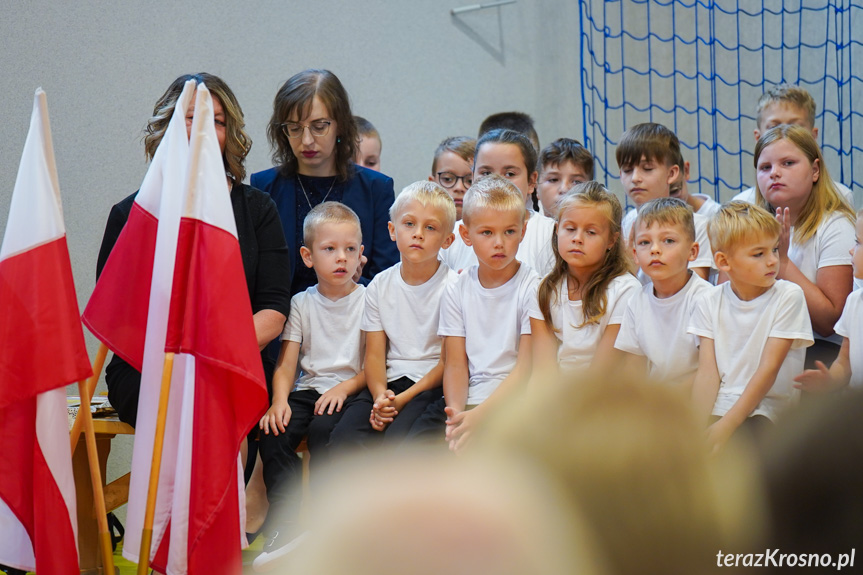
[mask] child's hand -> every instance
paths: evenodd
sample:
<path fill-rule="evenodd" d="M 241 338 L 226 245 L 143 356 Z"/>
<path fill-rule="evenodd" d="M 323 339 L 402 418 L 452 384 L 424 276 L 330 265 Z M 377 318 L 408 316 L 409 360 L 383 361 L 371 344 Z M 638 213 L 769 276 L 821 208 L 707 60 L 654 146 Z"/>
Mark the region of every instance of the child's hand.
<path fill-rule="evenodd" d="M 783 270 L 788 260 L 788 252 L 790 247 L 791 229 L 791 223 L 790 210 L 787 208 L 776 208 L 776 219 L 781 224 L 781 228 L 779 240 L 779 246 L 780 272 Z"/>
<path fill-rule="evenodd" d="M 319 397 L 315 404 L 314 411 L 316 415 L 322 415 L 326 412 L 329 416 L 336 412 L 340 412 L 348 395 L 340 389 L 340 384 L 336 386 L 327 391 Z"/>
<path fill-rule="evenodd" d="M 717 454 L 724 446 L 736 430 L 736 426 L 732 425 L 726 418 L 722 418 L 709 426 L 707 432 L 707 443 L 711 454 Z"/>
<path fill-rule="evenodd" d="M 820 393 L 827 393 L 833 391 L 837 388 L 837 384 L 830 375 L 830 371 L 824 363 L 820 361 L 815 361 L 816 369 L 812 369 L 806 370 L 794 378 L 794 381 L 798 382 L 795 387 L 807 392 Z"/>
<path fill-rule="evenodd" d="M 392 390 L 387 389 L 375 399 L 370 416 L 370 422 L 373 428 L 378 431 L 383 431 L 394 419 L 398 412 L 395 406 L 395 400 L 396 396 Z"/>
<path fill-rule="evenodd" d="M 477 410 L 467 411 L 457 411 L 450 407 L 446 407 L 445 411 L 447 415 L 446 426 L 446 439 L 448 442 L 450 450 L 459 453 L 467 443 L 471 435 L 472 428 L 476 424 L 477 416 Z"/>
<path fill-rule="evenodd" d="M 358 283 L 362 275 L 362 270 L 363 272 L 364 267 L 368 261 L 368 258 L 364 255 L 361 254 L 360 257 L 358 266 L 356 271 L 352 278 L 355 283 Z"/>
<path fill-rule="evenodd" d="M 291 410 L 287 401 L 275 403 L 272 405 L 261 419 L 258 426 L 267 434 L 272 430 L 274 436 L 278 436 L 280 432 L 284 433 L 287 426 L 290 420 L 291 414 Z"/>

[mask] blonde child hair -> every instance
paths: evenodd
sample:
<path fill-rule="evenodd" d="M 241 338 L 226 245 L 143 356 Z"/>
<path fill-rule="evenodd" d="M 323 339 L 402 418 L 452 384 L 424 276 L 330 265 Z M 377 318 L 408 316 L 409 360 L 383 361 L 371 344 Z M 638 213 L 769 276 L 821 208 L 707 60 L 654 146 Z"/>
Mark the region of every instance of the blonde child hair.
<path fill-rule="evenodd" d="M 410 201 L 416 201 L 424 207 L 430 207 L 439 211 L 443 216 L 442 222 L 444 232 L 449 234 L 453 231 L 456 219 L 456 208 L 453 200 L 440 185 L 434 182 L 423 180 L 412 183 L 404 188 L 398 195 L 389 210 L 390 220 L 394 222 Z"/>
<path fill-rule="evenodd" d="M 680 199 L 668 197 L 663 197 L 646 202 L 638 213 L 633 230 L 637 230 L 642 225 L 648 228 L 654 224 L 680 226 L 690 241 L 694 242 L 696 238 L 693 213 L 687 204 Z"/>
<path fill-rule="evenodd" d="M 802 126 L 792 125 L 780 125 L 766 131 L 759 139 L 756 145 L 754 155 L 754 166 L 757 172 L 759 158 L 763 150 L 770 145 L 780 140 L 787 140 L 796 146 L 807 158 L 811 165 L 818 161 L 820 173 L 817 181 L 813 183 L 811 192 L 794 225 L 794 241 L 800 245 L 813 237 L 825 216 L 835 211 L 842 213 L 853 223 L 856 215 L 844 199 L 830 176 L 819 147 L 811 132 Z M 759 188 L 756 196 L 758 205 L 771 212 L 775 212 L 776 208 L 767 202 Z"/>
<path fill-rule="evenodd" d="M 355 212 L 349 207 L 339 202 L 330 201 L 315 205 L 305 218 L 303 224 L 303 241 L 306 247 L 310 248 L 314 241 L 314 235 L 317 229 L 322 225 L 326 223 L 351 223 L 355 224 L 360 241 L 362 233 L 359 219 Z"/>
<path fill-rule="evenodd" d="M 626 252 L 621 230 L 621 222 L 623 210 L 619 200 L 598 182 L 590 181 L 577 185 L 560 200 L 555 220 L 557 221 L 552 237 L 552 246 L 555 262 L 551 272 L 541 282 L 538 289 L 538 304 L 545 320 L 550 326 L 554 325 L 551 315 L 551 307 L 557 297 L 559 285 L 570 277 L 568 264 L 560 254 L 558 246 L 558 225 L 562 216 L 567 210 L 579 207 L 593 207 L 599 209 L 609 220 L 611 233 L 615 238 L 612 248 L 607 252 L 604 264 L 581 289 L 584 320 L 581 326 L 599 323 L 606 310 L 607 300 L 606 292 L 613 279 L 621 275 L 632 272 L 632 263 Z"/>
<path fill-rule="evenodd" d="M 467 226 L 473 213 L 480 209 L 491 209 L 501 211 L 512 211 L 520 213 L 523 221 L 526 216 L 526 210 L 524 204 L 524 198 L 520 190 L 508 180 L 496 174 L 490 174 L 474 182 L 465 195 L 462 210 L 462 218 Z"/>
<path fill-rule="evenodd" d="M 714 215 L 708 223 L 708 234 L 714 255 L 718 252 L 729 253 L 747 240 L 752 240 L 762 237 L 779 237 L 781 230 L 781 225 L 770 212 L 759 206 L 740 201 L 732 201 L 721 206 L 720 210 Z"/>
<path fill-rule="evenodd" d="M 757 123 L 759 129 L 762 125 L 764 110 L 775 103 L 787 103 L 793 105 L 806 113 L 808 124 L 810 130 L 815 126 L 816 104 L 810 93 L 805 89 L 795 86 L 791 86 L 783 84 L 772 88 L 762 94 L 758 101 L 756 109 Z"/>

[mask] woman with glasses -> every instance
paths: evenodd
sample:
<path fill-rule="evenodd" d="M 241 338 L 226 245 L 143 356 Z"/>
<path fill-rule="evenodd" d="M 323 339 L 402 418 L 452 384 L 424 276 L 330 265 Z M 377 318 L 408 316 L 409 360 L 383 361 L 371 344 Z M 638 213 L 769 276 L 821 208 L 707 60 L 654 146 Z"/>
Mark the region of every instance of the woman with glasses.
<path fill-rule="evenodd" d="M 325 201 L 339 201 L 353 209 L 360 218 L 364 253 L 357 275 L 369 279 L 398 261 L 398 252 L 388 233 L 389 209 L 394 200 L 393 179 L 387 176 L 354 164 L 359 140 L 347 93 L 338 78 L 331 71 L 311 69 L 293 75 L 280 89 L 275 97 L 273 114 L 267 129 L 276 167 L 251 175 L 251 185 L 270 194 L 277 206 L 291 254 L 291 293 L 296 294 L 317 283 L 313 270 L 297 264 L 302 243 L 302 225 L 305 217 L 313 207 Z"/>

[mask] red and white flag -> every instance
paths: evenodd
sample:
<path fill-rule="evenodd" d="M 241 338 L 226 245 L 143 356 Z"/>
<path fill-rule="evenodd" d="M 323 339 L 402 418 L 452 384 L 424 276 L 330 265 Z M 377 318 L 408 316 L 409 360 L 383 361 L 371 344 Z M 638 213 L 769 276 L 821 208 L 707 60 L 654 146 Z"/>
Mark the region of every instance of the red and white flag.
<path fill-rule="evenodd" d="M 142 373 L 132 462 L 126 531 L 123 550 L 123 556 L 138 563 L 151 465 L 171 294 L 180 218 L 183 209 L 185 177 L 189 148 L 184 116 L 195 94 L 195 81 L 187 82 L 176 104 L 173 115 L 136 196 L 128 219 L 100 275 L 82 318 L 88 329 L 110 349 Z M 179 428 L 179 411 L 185 368 L 183 361 L 175 361 L 153 531 L 152 556 L 166 532 L 173 499 L 173 475 L 175 471 Z"/>
<path fill-rule="evenodd" d="M 212 98 L 204 83 L 198 86 L 191 136 L 186 202 L 180 228 L 165 351 L 176 352 L 186 365 L 171 523 L 170 547 L 166 565 L 168 574 L 199 574 L 238 573 L 242 571 L 240 549 L 245 542 L 242 468 L 237 457 L 241 443 L 268 406 L 267 392 L 253 320 L 230 196 L 215 128 Z"/>
<path fill-rule="evenodd" d="M 238 455 L 241 440 L 267 407 L 267 395 L 223 162 L 215 131 L 211 95 L 202 83 L 197 90 L 190 144 L 186 140 L 184 120 L 191 94 L 183 93 L 145 181 L 157 167 L 163 189 L 155 235 L 141 234 L 123 258 L 115 257 L 133 220 L 131 216 L 103 270 L 100 284 L 113 267 L 139 265 L 151 269 L 146 338 L 142 354 L 134 345 L 120 354 L 134 364 L 136 353 L 142 357 L 142 375 L 124 556 L 137 562 L 152 450 L 161 371 L 165 351 L 176 352 L 151 552 L 151 565 L 171 575 L 241 572 L 240 549 L 245 540 L 242 524 L 243 492 Z M 90 326 L 94 317 L 105 318 L 93 331 L 111 347 L 110 334 L 122 332 L 116 327 L 104 328 L 117 311 L 99 309 L 106 302 L 90 300 L 84 320 Z M 174 150 L 185 147 L 186 155 L 182 170 L 157 161 L 165 145 L 174 161 L 182 155 Z M 168 180 L 172 186 L 181 177 L 180 207 L 172 201 L 170 215 L 166 215 Z M 114 294 L 127 294 L 136 289 L 122 286 L 122 273 L 118 272 Z M 154 255 L 154 265 L 139 261 L 131 248 Z M 154 242 L 155 248 L 141 248 L 141 242 Z M 170 244 L 162 248 L 163 237 L 170 238 Z M 133 513 L 132 500 L 139 502 Z"/>
<path fill-rule="evenodd" d="M 78 573 L 76 497 L 72 470 L 65 386 L 92 375 L 82 332 L 67 246 L 45 93 L 39 88 L 35 95 L 31 123 L 18 171 L 0 256 L 0 307 L 4 313 L 0 326 L 0 442 L 3 452 L 3 470 L 0 474 L 0 564 L 46 574 L 72 575 Z"/>

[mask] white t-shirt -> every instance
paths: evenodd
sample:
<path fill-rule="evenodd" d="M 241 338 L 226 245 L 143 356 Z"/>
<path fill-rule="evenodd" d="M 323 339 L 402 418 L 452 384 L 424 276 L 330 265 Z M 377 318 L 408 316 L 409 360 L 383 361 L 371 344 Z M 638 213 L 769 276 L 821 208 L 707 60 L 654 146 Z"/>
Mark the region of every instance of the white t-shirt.
<path fill-rule="evenodd" d="M 850 387 L 858 388 L 863 387 L 863 329 L 861 329 L 861 321 L 863 321 L 863 291 L 854 291 L 847 299 L 843 312 L 835 327 L 836 333 L 849 340 L 849 355 L 851 371 Z"/>
<path fill-rule="evenodd" d="M 644 286 L 629 300 L 615 345 L 616 348 L 636 355 L 644 356 L 648 359 L 649 375 L 654 379 L 674 385 L 680 385 L 691 380 L 698 368 L 698 339 L 687 331 L 692 311 L 697 300 L 712 287 L 710 283 L 691 272 L 689 280 L 682 289 L 670 297 L 659 299 L 654 293 L 652 282 Z"/>
<path fill-rule="evenodd" d="M 552 268 L 554 264 L 554 256 L 551 243 L 555 220 L 536 212 L 529 212 L 529 218 L 524 238 L 520 244 L 516 257 L 520 262 L 525 263 L 534 269 L 540 277 L 544 277 Z M 440 252 L 441 259 L 452 269 L 458 272 L 469 268 L 478 264 L 478 260 L 472 247 L 466 245 L 459 234 L 459 227 L 463 223 L 460 219 L 455 225 L 455 241 L 446 249 Z"/>
<path fill-rule="evenodd" d="M 802 244 L 795 244 L 793 237 L 793 227 L 791 243 L 789 250 L 789 258 L 811 282 L 815 282 L 818 270 L 823 267 L 842 265 L 851 266 L 853 260 L 849 250 L 856 244 L 856 233 L 854 224 L 849 219 L 839 212 L 835 212 L 824 218 L 813 236 L 806 242 Z M 816 339 L 823 339 L 841 345 L 841 338 L 835 334 L 825 339 L 815 333 Z"/>
<path fill-rule="evenodd" d="M 561 282 L 551 302 L 550 310 L 553 327 L 560 344 L 558 351 L 558 361 L 562 369 L 575 369 L 589 366 L 594 356 L 600 340 L 607 326 L 621 323 L 629 300 L 641 286 L 637 279 L 632 274 L 627 273 L 613 279 L 608 287 L 606 310 L 599 323 L 590 324 L 579 327 L 584 321 L 582 301 L 569 301 L 566 281 Z M 530 318 L 545 321 L 536 296 L 531 300 Z"/>
<path fill-rule="evenodd" d="M 698 213 L 693 213 L 695 233 L 695 240 L 699 246 L 699 253 L 695 260 L 688 264 L 688 268 L 708 268 L 712 271 L 716 269 L 707 231 L 707 225 L 709 218 Z M 633 208 L 625 214 L 622 220 L 622 228 L 625 240 L 628 245 L 631 231 L 637 216 L 637 210 Z M 645 286 L 651 279 L 639 268 L 637 271 L 637 276 L 640 282 Z"/>
<path fill-rule="evenodd" d="M 399 263 L 377 274 L 366 289 L 365 306 L 361 327 L 364 332 L 385 332 L 387 339 L 386 363 L 388 383 L 405 376 L 416 382 L 436 366 L 440 358 L 441 342 L 438 332 L 441 299 L 446 286 L 457 278 L 457 274 L 441 261 L 438 269 L 430 279 L 421 285 L 409 285 L 403 280 Z"/>
<path fill-rule="evenodd" d="M 705 201 L 695 213 L 703 216 L 709 219 L 719 211 L 721 207 L 721 204 L 717 203 L 714 199 L 707 195 L 703 194 L 692 194 L 692 197 L 702 199 Z"/>
<path fill-rule="evenodd" d="M 734 293 L 729 282 L 710 288 L 696 301 L 687 333 L 713 339 L 717 366 L 720 378 L 720 388 L 712 413 L 718 416 L 726 414 L 741 396 L 757 369 L 765 346 L 769 337 L 792 340 L 792 345 L 778 373 L 774 384 L 751 415 L 763 415 L 772 419 L 796 397 L 793 378 L 803 371 L 806 347 L 813 343 L 811 324 L 803 292 L 799 286 L 791 282 L 779 280 L 769 290 L 754 300 L 742 301 Z"/>
<path fill-rule="evenodd" d="M 320 294 L 314 285 L 292 297 L 289 317 L 280 339 L 301 343 L 299 358 L 299 372 L 293 391 L 312 389 L 322 394 L 336 385 L 358 374 L 362 368 L 362 359 L 364 355 L 364 337 L 360 329 L 364 306 L 365 287 L 359 284 L 352 293 L 336 301 L 332 301 Z"/>
<path fill-rule="evenodd" d="M 478 278 L 478 267 L 474 266 L 460 274 L 457 280 L 447 285 L 441 304 L 438 335 L 464 337 L 469 367 L 469 385 L 467 405 L 477 405 L 485 401 L 516 365 L 521 335 L 531 334 L 528 308 L 535 295 L 539 279 L 533 269 L 526 265 L 521 265 L 517 273 L 506 283 L 498 287 L 489 289 L 483 287 Z"/>
<path fill-rule="evenodd" d="M 751 187 L 734 196 L 731 201 L 744 201 L 753 204 L 757 203 L 757 195 L 755 187 Z M 834 181 L 834 183 L 840 192 L 852 207 L 854 206 L 853 195 L 852 191 L 846 186 L 840 182 Z"/>

